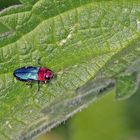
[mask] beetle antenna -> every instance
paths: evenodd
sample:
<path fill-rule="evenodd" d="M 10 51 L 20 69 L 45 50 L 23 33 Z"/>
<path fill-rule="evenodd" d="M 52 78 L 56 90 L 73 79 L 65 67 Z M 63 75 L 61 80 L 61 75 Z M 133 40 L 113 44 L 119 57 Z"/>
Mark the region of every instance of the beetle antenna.
<path fill-rule="evenodd" d="M 32 88 L 32 83 L 33 82 L 29 81 L 25 84 L 31 87 L 29 88 Z"/>

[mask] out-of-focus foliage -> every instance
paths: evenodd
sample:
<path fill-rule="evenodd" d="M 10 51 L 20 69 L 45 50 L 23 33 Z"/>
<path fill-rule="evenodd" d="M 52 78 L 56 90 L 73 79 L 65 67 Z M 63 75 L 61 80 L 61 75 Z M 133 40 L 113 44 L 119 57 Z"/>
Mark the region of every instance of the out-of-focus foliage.
<path fill-rule="evenodd" d="M 83 140 L 87 139 L 106 140 L 139 140 L 140 138 L 140 110 L 139 112 L 140 105 L 139 103 L 140 99 L 140 95 L 138 90 L 136 94 L 127 100 L 123 101 L 118 101 L 114 100 L 114 96 L 113 96 L 116 92 L 112 91 L 98 102 L 92 105 L 91 105 L 86 109 L 79 113 L 75 116 L 65 123 L 64 123 L 59 127 L 46 134 L 39 137 L 35 140 L 65 140 Z"/>

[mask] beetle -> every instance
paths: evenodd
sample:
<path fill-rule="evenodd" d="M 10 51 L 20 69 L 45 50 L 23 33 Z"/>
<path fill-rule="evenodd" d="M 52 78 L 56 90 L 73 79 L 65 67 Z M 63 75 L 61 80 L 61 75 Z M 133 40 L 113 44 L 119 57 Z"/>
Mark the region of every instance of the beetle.
<path fill-rule="evenodd" d="M 17 80 L 29 83 L 31 86 L 32 84 L 32 82 L 37 81 L 38 83 L 38 91 L 39 89 L 39 84 L 41 83 L 45 83 L 50 81 L 54 76 L 53 72 L 51 72 L 53 71 L 49 69 L 44 67 L 43 67 L 27 66 L 26 67 L 22 67 L 17 69 L 13 72 L 13 75 Z"/>

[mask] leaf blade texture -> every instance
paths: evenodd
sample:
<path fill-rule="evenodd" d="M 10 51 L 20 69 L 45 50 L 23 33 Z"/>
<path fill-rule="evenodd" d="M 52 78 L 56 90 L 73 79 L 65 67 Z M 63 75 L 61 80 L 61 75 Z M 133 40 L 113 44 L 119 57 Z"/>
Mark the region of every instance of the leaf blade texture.
<path fill-rule="evenodd" d="M 44 0 L 32 1 L 20 0 L 23 5 L 13 6 L 0 12 L 0 30 L 4 24 L 4 27 L 8 29 L 8 31 L 0 33 L 0 103 L 1 107 L 0 116 L 0 139 L 30 139 L 38 135 L 43 131 L 46 131 L 60 123 L 75 113 L 79 111 L 79 108 L 85 107 L 90 103 L 99 99 L 102 95 L 106 94 L 105 90 L 112 89 L 115 85 L 115 80 L 117 75 L 126 71 L 133 62 L 139 58 L 140 51 L 139 47 L 140 17 L 140 3 L 137 1 L 117 1 L 119 2 L 111 1 L 76 0 L 62 0 L 54 1 Z M 53 70 L 58 77 L 52 80 L 50 84 L 43 85 L 38 94 L 37 92 L 37 84 L 34 84 L 32 89 L 28 88 L 24 83 L 15 80 L 12 74 L 15 69 L 23 66 L 38 65 L 38 60 L 40 60 L 42 65 L 47 67 Z M 46 111 L 54 109 L 56 111 Z M 135 70 L 139 71 L 139 67 Z M 42 126 L 45 122 L 46 126 Z"/>

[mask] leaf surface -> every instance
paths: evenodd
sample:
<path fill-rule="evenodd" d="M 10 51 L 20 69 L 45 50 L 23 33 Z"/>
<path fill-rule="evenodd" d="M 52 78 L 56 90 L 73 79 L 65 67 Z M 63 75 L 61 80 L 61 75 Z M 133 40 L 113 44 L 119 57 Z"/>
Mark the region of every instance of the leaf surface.
<path fill-rule="evenodd" d="M 102 95 L 106 94 L 108 90 L 115 86 L 115 80 L 118 74 L 126 71 L 133 62 L 139 58 L 140 52 L 139 46 L 140 35 L 139 37 L 140 27 L 140 3 L 136 1 L 117 2 L 113 1 L 73 0 L 57 0 L 52 1 L 48 0 L 38 0 L 33 1 L 21 0 L 23 4 L 14 7 L 8 8 L 0 12 L 0 31 L 4 26 L 8 31 L 0 33 L 0 114 L 0 139 L 19 139 L 21 140 L 30 139 L 38 135 L 43 132 L 47 131 L 68 118 L 90 103 L 99 99 Z M 37 93 L 37 84 L 34 84 L 32 89 L 28 88 L 23 82 L 16 81 L 13 76 L 13 71 L 19 67 L 33 65 L 38 67 L 38 61 L 39 59 L 42 65 L 53 70 L 56 76 L 49 84 L 42 85 L 41 90 Z"/>

